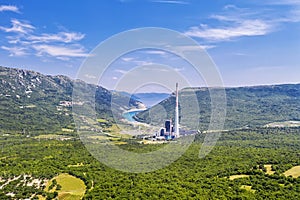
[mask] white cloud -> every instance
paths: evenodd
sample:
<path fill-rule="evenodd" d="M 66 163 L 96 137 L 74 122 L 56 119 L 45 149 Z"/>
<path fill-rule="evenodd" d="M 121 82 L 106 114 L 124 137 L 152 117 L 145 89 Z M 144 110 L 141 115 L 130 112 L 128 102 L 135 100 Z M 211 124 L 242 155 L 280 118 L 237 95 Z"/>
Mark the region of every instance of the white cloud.
<path fill-rule="evenodd" d="M 198 27 L 192 27 L 187 31 L 184 33 L 188 36 L 200 38 L 207 40 L 214 41 L 222 41 L 245 36 L 258 36 L 265 35 L 271 32 L 272 32 L 273 28 L 271 25 L 266 22 L 262 20 L 257 19 L 251 20 L 253 19 L 247 19 L 249 20 L 245 20 L 238 22 L 237 21 L 235 25 L 220 27 L 222 28 L 212 28 L 207 26 L 209 25 L 201 25 Z"/>
<path fill-rule="evenodd" d="M 153 65 L 154 63 L 150 61 L 139 60 L 135 60 L 134 63 L 139 66 L 149 65 Z"/>
<path fill-rule="evenodd" d="M 222 8 L 226 10 L 231 9 L 240 9 L 238 7 L 232 4 L 227 4 L 229 5 L 226 5 Z"/>
<path fill-rule="evenodd" d="M 93 75 L 89 74 L 88 74 L 83 75 L 87 78 L 92 79 L 96 79 L 97 77 Z"/>
<path fill-rule="evenodd" d="M 267 6 L 271 8 L 271 10 L 269 13 L 269 18 L 271 18 L 274 22 L 281 23 L 291 23 L 300 22 L 300 0 L 267 0 L 269 1 L 264 1 L 254 2 L 257 3 L 259 5 Z"/>
<path fill-rule="evenodd" d="M 1 49 L 8 51 L 10 54 L 9 56 L 23 56 L 27 55 L 26 50 L 26 48 L 20 47 L 13 47 L 1 46 Z"/>
<path fill-rule="evenodd" d="M 157 50 L 148 50 L 146 51 L 145 52 L 145 53 L 149 54 L 160 55 L 162 56 L 167 54 L 166 53 L 165 51 Z"/>
<path fill-rule="evenodd" d="M 294 9 L 290 11 L 288 11 L 290 12 L 274 20 L 277 21 L 279 23 L 293 23 L 300 22 L 300 6 L 299 9 Z"/>
<path fill-rule="evenodd" d="M 233 4 L 225 5 L 222 12 L 209 15 L 208 19 L 213 22 L 209 24 L 201 24 L 198 26 L 192 26 L 184 33 L 188 36 L 199 38 L 208 43 L 214 43 L 224 41 L 229 41 L 236 38 L 256 36 L 264 36 L 284 28 L 285 23 L 295 23 L 300 22 L 300 0 L 273 0 L 261 1 L 255 0 L 250 2 L 259 6 L 257 9 L 241 8 Z M 282 9 L 281 5 L 285 5 L 284 9 Z"/>
<path fill-rule="evenodd" d="M 229 16 L 223 15 L 218 15 L 214 14 L 209 17 L 211 19 L 215 19 L 221 21 L 230 21 L 228 22 L 232 21 L 236 21 L 237 20 L 236 17 Z"/>
<path fill-rule="evenodd" d="M 45 34 L 45 33 L 39 36 L 33 35 L 32 35 L 26 38 L 34 43 L 39 43 L 44 42 L 42 43 L 57 42 L 61 42 L 68 43 L 81 40 L 85 37 L 85 35 L 80 33 L 72 32 L 60 32 L 56 34 Z"/>
<path fill-rule="evenodd" d="M 237 53 L 232 53 L 232 55 L 239 56 L 247 56 L 249 55 L 245 53 L 235 52 Z"/>
<path fill-rule="evenodd" d="M 18 33 L 27 34 L 31 32 L 35 29 L 35 27 L 28 23 L 24 21 L 22 21 L 22 22 L 16 19 L 12 19 L 11 21 L 12 27 L 10 28 L 5 27 L 1 26 L 0 25 L 0 30 L 2 30 L 6 32 L 13 32 Z"/>
<path fill-rule="evenodd" d="M 153 64 L 153 62 L 142 60 L 138 60 L 137 58 L 131 57 L 122 57 L 121 60 L 125 61 L 123 62 L 131 63 L 137 65 L 141 65 L 139 66 L 144 65 L 149 65 Z"/>
<path fill-rule="evenodd" d="M 89 56 L 84 48 L 77 42 L 81 40 L 86 36 L 84 34 L 77 32 L 67 32 L 67 31 L 55 33 L 48 33 L 34 34 L 35 27 L 28 22 L 15 19 L 11 19 L 11 27 L 6 27 L 0 26 L 0 29 L 8 34 L 6 37 L 7 39 L 7 45 L 0 47 L 4 50 L 8 51 L 10 54 L 10 56 L 22 56 L 32 54 L 39 56 L 55 57 L 57 59 L 65 61 L 69 61 L 73 57 L 85 57 Z M 68 44 L 68 46 L 64 45 Z"/>
<path fill-rule="evenodd" d="M 129 62 L 135 59 L 132 57 L 122 57 L 121 59 L 125 62 Z"/>
<path fill-rule="evenodd" d="M 10 5 L 0 5 L 0 12 L 9 11 L 19 13 L 19 11 L 18 7 Z"/>
<path fill-rule="evenodd" d="M 71 59 L 69 57 L 59 56 L 55 58 L 63 61 L 69 61 Z"/>
<path fill-rule="evenodd" d="M 144 72 L 143 71 L 147 71 L 162 72 L 171 72 L 171 69 L 165 68 L 163 68 L 159 65 L 153 65 L 149 66 L 143 66 L 143 68 L 141 68 L 142 71 L 137 71 L 138 73 L 142 73 L 144 76 Z"/>
<path fill-rule="evenodd" d="M 176 50 L 181 51 L 200 51 L 209 49 L 217 47 L 214 45 L 195 45 L 193 46 L 176 46 Z"/>
<path fill-rule="evenodd" d="M 207 49 L 211 49 L 217 47 L 214 45 L 199 45 L 201 48 L 207 50 Z"/>
<path fill-rule="evenodd" d="M 32 47 L 38 52 L 37 54 L 38 56 L 47 55 L 57 57 L 86 57 L 90 55 L 84 52 L 86 51 L 82 48 L 67 47 L 51 45 L 47 45 L 43 44 L 44 45 L 33 45 Z"/>
<path fill-rule="evenodd" d="M 123 74 L 126 74 L 128 71 L 120 69 L 117 69 L 113 71 L 115 71 L 115 72 Z"/>

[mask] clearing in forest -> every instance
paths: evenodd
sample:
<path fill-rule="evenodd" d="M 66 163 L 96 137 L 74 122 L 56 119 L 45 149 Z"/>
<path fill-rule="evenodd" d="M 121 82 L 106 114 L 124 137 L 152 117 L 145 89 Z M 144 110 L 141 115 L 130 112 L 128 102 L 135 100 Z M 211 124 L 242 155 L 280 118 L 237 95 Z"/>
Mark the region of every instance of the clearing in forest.
<path fill-rule="evenodd" d="M 276 122 L 270 123 L 265 125 L 264 127 L 274 127 L 272 128 L 277 127 L 299 127 L 300 125 L 300 121 L 285 121 L 283 122 Z"/>
<path fill-rule="evenodd" d="M 228 178 L 231 180 L 232 180 L 240 178 L 245 178 L 250 176 L 248 175 L 241 174 L 239 175 L 233 175 Z"/>
<path fill-rule="evenodd" d="M 61 187 L 58 191 L 56 186 L 49 191 L 52 192 L 57 191 L 58 193 L 58 199 L 61 200 L 71 199 L 74 200 L 79 200 L 83 197 L 86 190 L 86 187 L 84 183 L 81 179 L 75 177 L 65 173 L 63 174 L 61 174 L 55 177 L 48 182 L 46 187 L 45 190 L 48 191 L 49 186 L 52 184 L 54 179 L 56 180 L 58 186 L 59 184 Z"/>
<path fill-rule="evenodd" d="M 69 165 L 66 167 L 81 167 L 85 165 L 81 162 L 82 163 L 78 163 L 74 165 Z"/>
<path fill-rule="evenodd" d="M 285 176 L 292 176 L 294 178 L 298 178 L 300 175 L 300 166 L 297 166 L 293 167 L 285 172 L 284 173 Z"/>
<path fill-rule="evenodd" d="M 252 186 L 247 185 L 243 185 L 242 184 L 241 189 L 244 189 L 250 192 L 255 193 L 255 190 L 252 189 Z"/>
<path fill-rule="evenodd" d="M 266 165 L 264 165 L 264 167 L 266 170 L 266 174 L 271 175 L 275 173 L 275 171 L 272 171 L 272 165 L 268 164 Z"/>

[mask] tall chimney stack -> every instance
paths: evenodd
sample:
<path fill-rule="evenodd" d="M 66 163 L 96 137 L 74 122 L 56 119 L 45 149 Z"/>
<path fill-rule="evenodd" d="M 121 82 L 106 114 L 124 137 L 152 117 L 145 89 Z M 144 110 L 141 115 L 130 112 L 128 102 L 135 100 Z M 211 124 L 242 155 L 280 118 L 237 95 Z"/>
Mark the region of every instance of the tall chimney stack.
<path fill-rule="evenodd" d="M 175 96 L 176 94 L 176 98 L 175 113 L 175 123 L 174 134 L 177 139 L 179 136 L 179 113 L 178 98 L 178 83 L 176 83 L 176 92 Z"/>

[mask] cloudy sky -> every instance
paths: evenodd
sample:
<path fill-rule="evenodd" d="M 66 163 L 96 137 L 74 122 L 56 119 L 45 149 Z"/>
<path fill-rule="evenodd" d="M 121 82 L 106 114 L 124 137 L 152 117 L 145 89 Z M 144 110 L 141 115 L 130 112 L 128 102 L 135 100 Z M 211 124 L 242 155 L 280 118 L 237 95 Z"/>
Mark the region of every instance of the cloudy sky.
<path fill-rule="evenodd" d="M 281 83 L 300 83 L 300 0 L 253 0 L 249 1 L 241 0 L 220 0 L 216 1 L 206 0 L 105 0 L 74 1 L 68 0 L 63 1 L 53 0 L 38 1 L 28 0 L 24 1 L 2 0 L 0 4 L 0 65 L 34 70 L 47 74 L 63 74 L 74 78 L 83 61 L 87 58 L 92 50 L 100 43 L 115 34 L 132 29 L 146 27 L 160 27 L 174 30 L 192 38 L 205 48 L 220 72 L 225 86 L 255 85 Z M 189 73 L 185 64 L 179 61 L 175 63 L 171 61 L 173 56 L 160 51 L 150 50 L 125 55 L 114 63 L 105 80 L 106 87 L 110 87 L 110 82 L 116 81 L 129 70 L 130 66 L 142 65 L 156 63 L 174 65 L 174 70 Z"/>

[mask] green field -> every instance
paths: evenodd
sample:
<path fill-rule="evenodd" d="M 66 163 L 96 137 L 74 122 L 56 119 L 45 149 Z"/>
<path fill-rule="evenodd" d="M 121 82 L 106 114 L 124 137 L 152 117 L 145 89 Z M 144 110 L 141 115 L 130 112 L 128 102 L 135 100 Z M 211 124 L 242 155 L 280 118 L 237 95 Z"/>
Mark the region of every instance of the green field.
<path fill-rule="evenodd" d="M 56 191 L 58 192 L 58 199 L 61 200 L 78 200 L 82 199 L 86 189 L 86 187 L 83 181 L 80 179 L 65 173 L 64 173 L 55 177 L 49 181 L 45 189 L 47 191 L 53 192 Z M 52 189 L 49 190 L 49 186 L 53 183 L 53 180 L 56 180 L 57 182 L 61 187 L 61 189 L 57 190 L 57 186 Z"/>
<path fill-rule="evenodd" d="M 275 173 L 275 171 L 272 171 L 272 165 L 268 164 L 270 165 L 264 165 L 264 166 L 266 170 L 266 174 L 271 175 Z"/>
<path fill-rule="evenodd" d="M 78 163 L 74 165 L 68 165 L 68 167 L 81 167 L 85 165 L 81 162 L 82 163 Z"/>
<path fill-rule="evenodd" d="M 45 135 L 40 135 L 33 137 L 36 139 L 47 139 L 51 140 L 52 139 L 61 140 L 68 139 L 72 138 L 72 136 L 68 136 L 53 134 L 43 134 Z"/>
<path fill-rule="evenodd" d="M 296 166 L 290 169 L 285 172 L 284 173 L 285 176 L 292 176 L 294 178 L 298 178 L 300 175 L 300 166 Z"/>
<path fill-rule="evenodd" d="M 249 176 L 250 175 L 246 175 L 240 174 L 242 175 L 233 175 L 229 177 L 229 180 L 232 180 L 242 178 L 248 178 Z"/>
<path fill-rule="evenodd" d="M 63 128 L 62 127 L 62 131 L 65 132 L 74 132 L 74 130 L 73 129 Z"/>
<path fill-rule="evenodd" d="M 244 189 L 250 192 L 254 192 L 253 193 L 256 191 L 252 189 L 252 186 L 244 185 L 243 186 L 242 184 L 241 189 Z"/>

